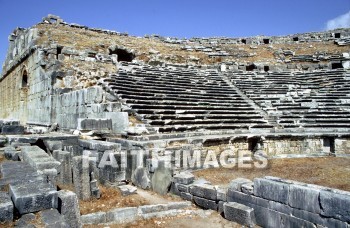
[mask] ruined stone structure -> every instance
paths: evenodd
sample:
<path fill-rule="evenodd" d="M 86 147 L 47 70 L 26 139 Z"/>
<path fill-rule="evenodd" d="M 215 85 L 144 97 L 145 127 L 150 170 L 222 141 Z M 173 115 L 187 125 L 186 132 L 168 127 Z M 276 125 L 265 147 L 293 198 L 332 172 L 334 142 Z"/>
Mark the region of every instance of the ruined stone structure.
<path fill-rule="evenodd" d="M 6 158 L 15 162 L 1 164 L 0 189 L 10 193 L 0 195 L 6 202 L 0 204 L 9 212 L 15 207 L 21 215 L 41 211 L 43 222 L 47 216 L 56 216 L 55 224 L 78 227 L 83 223 L 91 224 L 126 221 L 152 216 L 141 207 L 87 215 L 80 218 L 78 207 L 68 207 L 79 199 L 84 200 L 101 197 L 98 185 L 116 186 L 131 180 L 138 187 L 164 193 L 171 187 L 172 192 L 203 207 L 226 213 L 225 218 L 250 226 L 256 223 L 261 226 L 278 227 L 282 224 L 349 226 L 349 216 L 344 208 L 339 208 L 339 214 L 333 214 L 330 209 L 337 201 L 332 202 L 327 189 L 317 189 L 313 186 L 299 194 L 311 194 L 313 198 L 322 197 L 314 205 L 325 204 L 326 212 L 312 206 L 305 208 L 294 201 L 291 189 L 289 198 L 280 200 L 268 195 L 268 190 L 281 191 L 298 187 L 285 180 L 258 179 L 253 187 L 250 181 L 243 192 L 243 186 L 230 188 L 223 193 L 213 186 L 204 186 L 182 177 L 180 183 L 173 174 L 185 169 L 186 157 L 202 152 L 198 163 L 202 164 L 210 153 L 220 161 L 220 152 L 230 150 L 236 155 L 243 152 L 270 158 L 316 156 L 348 156 L 350 152 L 350 29 L 276 37 L 261 36 L 245 38 L 200 38 L 184 39 L 156 36 L 134 37 L 124 33 L 67 23 L 57 16 L 49 15 L 40 23 L 28 29 L 16 28 L 9 37 L 10 44 L 0 79 L 0 120 L 0 142 Z M 75 193 L 55 189 L 57 184 L 74 185 Z M 108 164 L 102 167 L 98 164 L 106 160 L 105 153 L 118 163 L 118 167 Z M 185 204 L 161 206 L 169 210 L 176 210 L 189 206 Z M 276 219 L 274 224 L 261 217 L 267 210 Z M 0 212 L 0 221 L 13 220 L 13 214 Z M 16 171 L 16 176 L 11 173 L 22 165 L 26 172 Z M 235 218 L 236 213 L 244 213 L 243 218 Z M 24 189 L 17 184 L 29 182 Z M 32 203 L 37 199 L 44 199 L 40 204 Z M 144 151 L 157 151 L 157 157 L 150 153 Z M 119 218 L 120 213 L 126 215 L 125 220 Z M 36 188 L 36 193 L 29 192 L 29 188 Z M 59 211 L 46 211 L 57 207 Z M 196 168 L 207 168 L 201 164 Z M 343 203 L 349 205 L 350 199 Z M 314 217 L 307 217 L 306 212 Z"/>

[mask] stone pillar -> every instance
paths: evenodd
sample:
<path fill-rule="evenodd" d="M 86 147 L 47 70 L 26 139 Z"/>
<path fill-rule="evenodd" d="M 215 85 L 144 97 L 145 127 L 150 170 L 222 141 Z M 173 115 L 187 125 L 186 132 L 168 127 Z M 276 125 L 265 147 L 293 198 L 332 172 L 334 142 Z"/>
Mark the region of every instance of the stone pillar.
<path fill-rule="evenodd" d="M 75 187 L 75 191 L 79 199 L 86 200 L 90 199 L 91 195 L 90 186 L 89 163 L 89 158 L 85 156 L 75 156 L 77 157 L 73 157 L 73 182 Z"/>
<path fill-rule="evenodd" d="M 53 156 L 57 161 L 61 162 L 61 165 L 58 171 L 59 172 L 57 182 L 60 184 L 72 184 L 72 172 L 71 157 L 70 152 L 64 151 L 56 150 L 54 151 L 53 152 Z"/>

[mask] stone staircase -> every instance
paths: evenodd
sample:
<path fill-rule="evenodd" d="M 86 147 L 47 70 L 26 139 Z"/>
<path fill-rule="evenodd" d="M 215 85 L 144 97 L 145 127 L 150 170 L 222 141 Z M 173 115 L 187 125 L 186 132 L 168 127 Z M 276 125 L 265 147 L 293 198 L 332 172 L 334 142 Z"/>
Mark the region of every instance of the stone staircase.
<path fill-rule="evenodd" d="M 306 128 L 349 128 L 350 121 L 349 96 L 349 81 L 347 72 L 342 70 L 337 70 L 306 72 L 286 73 L 227 73 L 227 77 L 229 77 L 232 83 L 236 86 L 268 113 L 270 117 L 274 116 L 277 120 L 278 124 L 284 128 L 297 128 L 301 127 Z"/>
<path fill-rule="evenodd" d="M 171 68 L 160 68 L 147 66 L 135 65 L 124 63 L 129 68 L 120 68 L 118 74 L 112 75 L 103 81 L 102 85 L 110 91 L 114 91 L 120 99 L 141 117 L 142 121 L 147 124 L 148 128 L 156 131 L 156 133 L 163 133 L 196 132 L 205 131 L 247 129 L 261 128 L 268 129 L 274 127 L 261 114 L 261 110 L 259 110 L 240 95 L 235 88 L 227 84 L 219 74 L 213 70 L 202 71 L 202 70 Z"/>

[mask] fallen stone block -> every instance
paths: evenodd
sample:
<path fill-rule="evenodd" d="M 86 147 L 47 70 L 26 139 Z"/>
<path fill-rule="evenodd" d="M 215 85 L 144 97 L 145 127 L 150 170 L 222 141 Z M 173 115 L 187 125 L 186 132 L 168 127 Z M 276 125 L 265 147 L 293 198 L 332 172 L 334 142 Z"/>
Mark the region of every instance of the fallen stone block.
<path fill-rule="evenodd" d="M 58 191 L 58 207 L 60 211 L 60 214 L 64 216 L 65 220 L 69 226 L 69 227 L 74 228 L 79 228 L 82 226 L 80 217 L 80 213 L 78 197 L 77 196 L 74 192 L 66 190 L 60 190 L 62 191 Z"/>
<path fill-rule="evenodd" d="M 195 196 L 211 200 L 217 200 L 217 192 L 215 186 L 214 186 L 207 184 L 194 184 L 190 189 L 190 193 Z"/>
<path fill-rule="evenodd" d="M 84 224 L 99 224 L 106 223 L 106 212 L 98 212 L 96 213 L 92 213 L 84 215 L 81 216 L 81 222 Z"/>
<path fill-rule="evenodd" d="M 159 194 L 164 195 L 168 192 L 171 184 L 172 178 L 172 172 L 170 168 L 165 167 L 165 165 L 164 161 L 160 161 L 158 167 L 156 168 L 154 173 L 152 177 L 152 190 Z"/>
<path fill-rule="evenodd" d="M 281 203 L 288 204 L 289 188 L 289 184 L 270 180 L 261 178 L 256 178 L 254 181 L 254 195 L 266 199 L 276 201 Z"/>
<path fill-rule="evenodd" d="M 118 188 L 122 194 L 123 196 L 127 196 L 132 194 L 136 194 L 137 192 L 137 188 L 133 186 L 129 185 L 120 185 L 122 186 L 118 186 Z"/>
<path fill-rule="evenodd" d="M 12 147 L 5 147 L 4 150 L 4 154 L 6 159 L 8 160 L 17 161 L 19 160 L 19 156 L 20 152 L 15 149 L 15 148 L 11 146 Z"/>
<path fill-rule="evenodd" d="M 254 209 L 249 207 L 242 204 L 237 203 L 233 202 L 228 202 L 230 203 L 224 203 L 223 208 L 224 206 L 224 214 L 226 219 L 230 220 L 249 227 L 254 227 L 255 225 L 255 220 Z"/>
<path fill-rule="evenodd" d="M 151 182 L 148 171 L 146 168 L 142 167 L 137 167 L 132 176 L 132 183 L 138 187 L 142 188 L 143 189 L 149 189 L 151 186 Z"/>
<path fill-rule="evenodd" d="M 24 228 L 31 227 L 29 228 L 33 227 L 34 228 L 35 226 L 31 224 L 35 222 L 36 218 L 35 214 L 31 213 L 28 214 L 25 214 L 21 216 L 22 217 L 15 222 L 15 227 L 26 227 Z"/>
<path fill-rule="evenodd" d="M 50 169 L 55 169 L 57 170 L 61 164 L 52 157 L 48 155 L 45 151 L 41 149 L 37 146 L 23 146 L 21 148 L 23 159 L 26 163 L 27 162 L 33 167 L 39 170 Z"/>
<path fill-rule="evenodd" d="M 28 183 L 25 185 L 15 185 L 9 184 L 9 192 L 15 207 L 19 212 L 21 214 L 29 213 L 52 208 L 57 208 L 58 204 L 57 191 L 48 184 L 46 183 L 39 183 L 36 182 L 32 183 Z"/>
<path fill-rule="evenodd" d="M 174 184 L 175 183 L 186 185 L 192 184 L 194 181 L 195 177 L 192 173 L 188 172 L 182 172 L 176 175 L 174 175 L 173 180 Z"/>
<path fill-rule="evenodd" d="M 338 219 L 345 222 L 350 223 L 350 195 L 348 194 L 342 194 L 329 191 L 320 191 L 320 202 L 322 209 L 321 214 L 324 216 L 333 218 Z"/>
<path fill-rule="evenodd" d="M 41 211 L 40 210 L 39 214 L 41 217 L 42 224 L 44 224 L 44 227 L 53 227 L 68 228 L 70 227 L 66 222 L 64 218 L 57 210 L 58 209 L 49 209 Z"/>
<path fill-rule="evenodd" d="M 138 208 L 136 207 L 129 207 L 125 208 L 119 208 L 111 210 L 106 213 L 106 221 L 107 223 L 116 224 L 126 223 L 135 221 L 138 217 Z"/>
<path fill-rule="evenodd" d="M 217 205 L 216 201 L 210 200 L 203 198 L 195 196 L 193 196 L 193 200 L 195 203 L 197 205 L 202 208 L 207 209 L 209 209 L 217 211 L 218 207 L 218 203 Z"/>
<path fill-rule="evenodd" d="M 11 199 L 9 195 L 5 192 L 0 192 L 0 223 L 5 222 L 11 222 L 13 221 L 14 207 Z"/>

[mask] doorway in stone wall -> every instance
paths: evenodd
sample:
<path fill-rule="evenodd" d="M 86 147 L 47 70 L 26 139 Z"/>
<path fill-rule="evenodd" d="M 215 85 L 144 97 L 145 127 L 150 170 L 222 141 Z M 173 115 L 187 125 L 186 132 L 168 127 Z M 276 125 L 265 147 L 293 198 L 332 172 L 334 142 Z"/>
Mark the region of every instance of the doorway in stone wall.
<path fill-rule="evenodd" d="M 21 70 L 20 85 L 20 107 L 20 111 L 19 116 L 20 114 L 20 120 L 22 124 L 25 124 L 27 122 L 28 110 L 28 102 L 29 84 L 29 77 L 28 72 L 26 68 L 23 68 L 22 72 Z"/>

